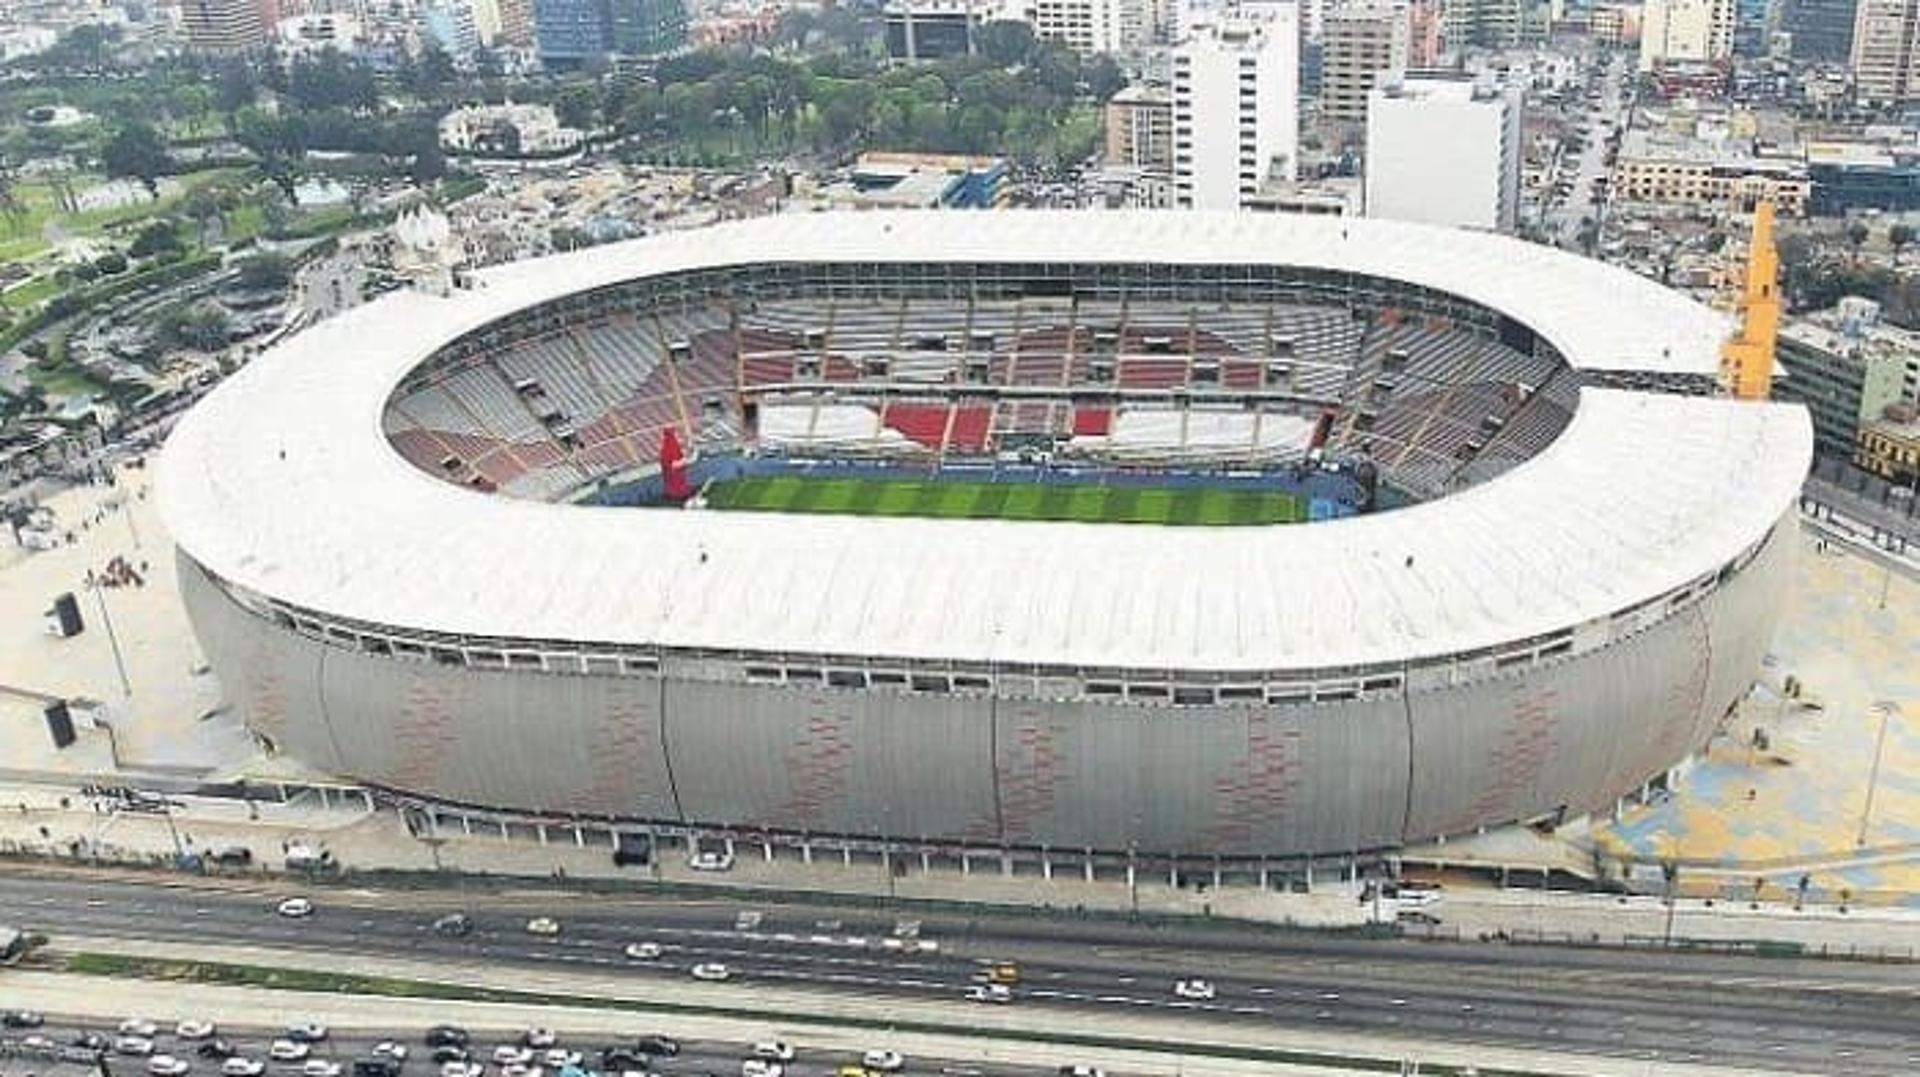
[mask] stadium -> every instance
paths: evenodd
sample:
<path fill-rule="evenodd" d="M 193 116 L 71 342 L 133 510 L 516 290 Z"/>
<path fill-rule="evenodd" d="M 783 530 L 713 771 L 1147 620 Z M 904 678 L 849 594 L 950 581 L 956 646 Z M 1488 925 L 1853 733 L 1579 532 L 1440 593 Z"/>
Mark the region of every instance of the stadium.
<path fill-rule="evenodd" d="M 1499 236 L 1369 220 L 1166 213 L 790 214 L 482 270 L 445 292 L 406 290 L 317 325 L 255 359 L 183 418 L 165 450 L 159 484 L 191 623 L 228 696 L 269 749 L 433 810 L 485 810 L 664 834 L 1224 859 L 1367 853 L 1505 824 L 1598 813 L 1664 777 L 1702 745 L 1758 674 L 1788 579 L 1811 431 L 1801 408 L 1724 398 L 1716 385 L 1729 318 L 1625 271 Z"/>

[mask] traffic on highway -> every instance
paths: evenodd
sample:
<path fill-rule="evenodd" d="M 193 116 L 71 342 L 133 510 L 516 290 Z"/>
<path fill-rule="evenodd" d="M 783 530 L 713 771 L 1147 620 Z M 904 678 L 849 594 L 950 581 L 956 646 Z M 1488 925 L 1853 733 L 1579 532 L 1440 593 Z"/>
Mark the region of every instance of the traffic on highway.
<path fill-rule="evenodd" d="M 740 900 L 499 892 L 326 890 L 295 894 L 258 884 L 154 888 L 86 875 L 0 878 L 0 921 L 46 926 L 56 948 L 84 949 L 89 938 L 125 938 L 270 951 L 295 964 L 306 954 L 359 954 L 435 967 L 449 963 L 498 969 L 498 985 L 511 988 L 522 976 L 568 974 L 636 987 L 709 980 L 703 990 L 753 991 L 765 986 L 850 997 L 950 1002 L 958 1024 L 976 1007 L 1053 1008 L 1232 1025 L 1248 1023 L 1385 1037 L 1533 1047 L 1644 1061 L 1714 1062 L 1782 1072 L 1837 1074 L 1911 1073 L 1920 1063 L 1920 993 L 1910 967 L 1671 954 L 1654 963 L 1641 954 L 1565 948 L 1450 945 L 1218 927 L 939 914 L 919 916 Z M 296 896 L 311 904 L 298 916 L 281 909 Z"/>

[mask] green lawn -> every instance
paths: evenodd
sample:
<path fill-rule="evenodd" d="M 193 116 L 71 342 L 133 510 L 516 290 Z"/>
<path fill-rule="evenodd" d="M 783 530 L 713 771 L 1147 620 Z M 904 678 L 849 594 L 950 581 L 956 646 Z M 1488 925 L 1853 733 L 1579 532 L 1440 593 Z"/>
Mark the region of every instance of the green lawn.
<path fill-rule="evenodd" d="M 716 482 L 706 490 L 709 505 L 715 509 L 863 515 L 1189 525 L 1254 525 L 1298 522 L 1308 517 L 1304 499 L 1281 492 L 1200 488 L 1023 484 L 900 479 L 826 478 L 775 476 Z"/>

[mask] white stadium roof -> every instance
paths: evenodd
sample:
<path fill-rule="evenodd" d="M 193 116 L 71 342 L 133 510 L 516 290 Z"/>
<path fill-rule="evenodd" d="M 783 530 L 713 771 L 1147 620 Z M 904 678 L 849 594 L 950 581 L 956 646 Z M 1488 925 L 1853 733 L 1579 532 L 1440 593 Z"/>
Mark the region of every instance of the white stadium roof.
<path fill-rule="evenodd" d="M 754 261 L 1106 261 L 1275 262 L 1351 270 L 1447 290 L 1506 313 L 1548 338 L 1575 367 L 1706 374 L 1715 371 L 1724 318 L 1630 273 L 1508 238 L 1378 221 L 1175 213 L 930 212 L 784 216 L 653 238 L 483 272 L 478 288 L 446 298 L 402 292 L 304 331 L 234 375 L 183 419 L 165 450 L 158 495 L 180 547 L 221 577 L 284 602 L 341 618 L 436 632 L 619 644 L 1144 668 L 1255 670 L 1367 664 L 1492 647 L 1602 617 L 1718 568 L 1758 539 L 1792 503 L 1811 454 L 1811 426 L 1799 407 L 1587 388 L 1568 428 L 1542 453 L 1499 477 L 1437 500 L 1380 514 L 1304 525 L 1206 528 L 762 514 L 547 505 L 454 487 L 404 461 L 382 435 L 381 414 L 394 385 L 442 344 L 511 310 L 586 288 L 660 272 Z"/>

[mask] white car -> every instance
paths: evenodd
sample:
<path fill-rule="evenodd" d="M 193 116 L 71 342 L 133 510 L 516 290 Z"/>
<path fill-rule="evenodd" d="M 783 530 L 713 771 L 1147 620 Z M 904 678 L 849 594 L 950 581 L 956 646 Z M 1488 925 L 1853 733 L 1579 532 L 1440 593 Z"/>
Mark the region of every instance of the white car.
<path fill-rule="evenodd" d="M 492 1055 L 492 1059 L 495 1064 L 501 1065 L 526 1064 L 531 1062 L 534 1056 L 532 1049 L 520 1046 L 504 1044 L 496 1047 Z"/>
<path fill-rule="evenodd" d="M 1203 1001 L 1213 1000 L 1216 996 L 1216 989 L 1212 983 L 1204 979 L 1193 978 L 1176 981 L 1173 987 L 1173 992 L 1177 997 L 1188 1000 Z"/>
<path fill-rule="evenodd" d="M 122 1035 L 115 1040 L 113 1046 L 114 1052 L 118 1054 L 137 1056 L 145 1056 L 153 1054 L 154 1044 L 150 1038 L 133 1035 Z"/>
<path fill-rule="evenodd" d="M 327 1040 L 329 1033 L 327 1026 L 317 1022 L 306 1021 L 289 1023 L 283 1032 L 286 1038 L 300 1042 L 313 1043 Z"/>
<path fill-rule="evenodd" d="M 862 1054 L 862 1066 L 870 1071 L 893 1072 L 903 1068 L 906 1059 L 898 1052 L 891 1050 L 868 1050 Z"/>
<path fill-rule="evenodd" d="M 625 956 L 634 960 L 651 960 L 658 959 L 662 953 L 662 949 L 659 944 L 650 942 L 640 943 L 629 943 L 624 949 Z"/>
<path fill-rule="evenodd" d="M 266 1068 L 265 1063 L 258 1060 L 238 1056 L 229 1058 L 222 1063 L 221 1072 L 224 1077 L 261 1077 Z"/>
<path fill-rule="evenodd" d="M 796 1051 L 792 1045 L 783 1041 L 763 1041 L 753 1044 L 750 1052 L 754 1057 L 782 1062 L 793 1062 L 796 1057 Z"/>
<path fill-rule="evenodd" d="M 542 1049 L 554 1046 L 558 1041 L 556 1033 L 550 1029 L 537 1027 L 533 1027 L 525 1031 L 522 1036 L 522 1043 L 526 1046 L 531 1048 Z"/>
<path fill-rule="evenodd" d="M 520 1064 L 509 1064 L 500 1070 L 501 1077 L 544 1077 L 545 1070 L 538 1065 Z"/>
<path fill-rule="evenodd" d="M 406 1045 L 393 1041 L 382 1041 L 374 1046 L 370 1052 L 375 1056 L 389 1058 L 396 1062 L 404 1062 L 409 1055 L 409 1049 Z"/>
<path fill-rule="evenodd" d="M 577 1067 L 581 1065 L 583 1057 L 580 1052 L 557 1047 L 547 1049 L 542 1057 L 542 1061 L 546 1067 L 558 1069 L 570 1066 Z"/>
<path fill-rule="evenodd" d="M 276 907 L 276 912 L 283 917 L 295 919 L 304 919 L 312 916 L 316 908 L 310 899 L 302 897 L 290 897 L 280 902 Z"/>
<path fill-rule="evenodd" d="M 177 1023 L 174 1034 L 178 1038 L 184 1040 L 201 1040 L 211 1038 L 215 1032 L 215 1025 L 211 1022 L 195 1020 L 184 1020 Z"/>
<path fill-rule="evenodd" d="M 741 1069 L 741 1077 L 784 1077 L 784 1067 L 781 1063 L 760 1059 L 747 1059 L 742 1062 Z"/>
<path fill-rule="evenodd" d="M 688 864 L 693 870 L 707 872 L 722 872 L 729 871 L 735 862 L 732 853 L 720 851 L 700 851 L 689 857 Z"/>
<path fill-rule="evenodd" d="M 440 1077 L 481 1077 L 484 1073 L 484 1066 L 478 1062 L 466 1061 L 449 1061 L 442 1064 L 440 1071 Z"/>
<path fill-rule="evenodd" d="M 305 1061 L 301 1068 L 301 1077 L 340 1077 L 342 1070 L 340 1063 L 327 1059 L 313 1058 Z"/>
<path fill-rule="evenodd" d="M 311 1047 L 306 1043 L 283 1039 L 277 1039 L 271 1043 L 268 1053 L 270 1059 L 279 1062 L 294 1062 L 306 1060 L 311 1053 Z"/>
<path fill-rule="evenodd" d="M 560 933 L 560 925 L 557 920 L 549 917 L 538 917 L 528 920 L 524 929 L 530 934 L 547 937 L 556 936 Z"/>
<path fill-rule="evenodd" d="M 702 963 L 694 965 L 689 972 L 695 979 L 711 982 L 722 982 L 731 978 L 731 971 L 724 963 Z"/>
<path fill-rule="evenodd" d="M 989 1003 L 1009 1003 L 1013 1001 L 1012 990 L 1003 984 L 977 984 L 967 988 L 965 997 L 970 1001 Z"/>
<path fill-rule="evenodd" d="M 190 1071 L 190 1063 L 171 1055 L 162 1054 L 150 1057 L 146 1066 L 148 1073 L 158 1077 L 181 1077 Z"/>
<path fill-rule="evenodd" d="M 155 1022 L 142 1018 L 128 1018 L 119 1023 L 118 1031 L 121 1035 L 149 1039 L 158 1034 L 158 1027 Z"/>

